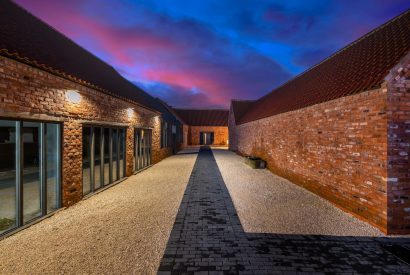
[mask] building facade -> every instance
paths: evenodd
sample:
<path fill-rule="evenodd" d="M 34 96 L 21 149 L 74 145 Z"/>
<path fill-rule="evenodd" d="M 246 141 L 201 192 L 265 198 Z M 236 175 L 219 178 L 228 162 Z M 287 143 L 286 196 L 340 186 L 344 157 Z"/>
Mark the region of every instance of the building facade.
<path fill-rule="evenodd" d="M 183 139 L 182 143 L 184 147 L 191 146 L 205 145 L 220 146 L 227 146 L 229 142 L 228 137 L 228 126 L 229 110 L 211 109 L 176 109 L 172 109 L 174 113 L 180 120 L 183 125 L 183 134 L 182 132 Z"/>
<path fill-rule="evenodd" d="M 178 145 L 171 142 L 173 128 L 181 126 L 176 118 L 156 100 L 120 76 L 114 69 L 22 9 L 10 1 L 2 1 L 0 7 L 4 12 L 0 19 L 0 189 L 0 235 L 3 235 L 48 215 L 59 208 L 73 205 L 84 197 L 113 184 L 165 158 L 173 153 Z"/>
<path fill-rule="evenodd" d="M 229 121 L 230 149 L 244 155 L 254 155 L 265 159 L 270 170 L 325 198 L 337 206 L 370 223 L 389 234 L 410 234 L 410 53 L 410 12 L 406 12 L 356 41 L 314 67 L 260 99 L 255 101 L 232 101 Z"/>

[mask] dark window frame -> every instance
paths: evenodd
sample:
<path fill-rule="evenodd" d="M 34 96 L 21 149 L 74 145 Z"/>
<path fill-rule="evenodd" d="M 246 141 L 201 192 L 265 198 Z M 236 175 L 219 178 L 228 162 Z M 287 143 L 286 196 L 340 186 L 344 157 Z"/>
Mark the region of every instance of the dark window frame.
<path fill-rule="evenodd" d="M 88 124 L 86 123 L 82 125 L 82 128 L 89 127 L 91 130 L 91 138 L 89 144 L 91 152 L 90 169 L 90 191 L 84 194 L 84 181 L 82 181 L 82 191 L 83 197 L 85 197 L 94 194 L 98 190 L 105 188 L 105 187 L 116 183 L 120 181 L 126 177 L 127 149 L 127 127 L 125 126 L 104 125 L 94 124 Z M 100 154 L 103 154 L 100 157 L 101 161 L 100 166 L 100 179 L 101 183 L 99 188 L 95 189 L 94 167 L 95 159 L 94 161 L 95 153 L 95 134 L 94 128 L 100 128 Z M 104 149 L 105 138 L 104 133 L 105 133 L 105 129 L 109 129 L 108 153 L 109 157 L 109 181 L 107 184 L 105 181 L 105 162 L 104 162 L 106 153 Z M 119 138 L 120 134 L 120 129 L 124 129 L 123 156 L 124 154 L 123 177 L 120 177 L 120 149 L 120 145 Z M 113 163 L 113 132 L 114 128 L 117 137 L 117 141 L 116 145 L 117 149 L 116 160 L 116 166 L 114 170 Z M 82 169 L 82 180 L 84 179 L 84 169 Z M 117 175 L 116 179 L 114 181 L 114 177 L 113 172 Z"/>
<path fill-rule="evenodd" d="M 31 224 L 40 219 L 56 211 L 62 207 L 62 189 L 63 175 L 62 171 L 63 165 L 63 127 L 63 123 L 59 121 L 47 120 L 26 119 L 9 117 L 0 117 L 0 121 L 11 121 L 15 123 L 15 135 L 16 140 L 15 145 L 15 165 L 16 175 L 15 179 L 16 191 L 16 218 L 15 225 L 1 233 L 0 232 L 0 237 L 7 235 L 21 228 Z M 24 122 L 31 122 L 40 123 L 39 142 L 39 149 L 40 193 L 40 207 L 41 215 L 30 220 L 24 221 L 24 200 L 23 187 L 24 151 L 24 146 L 23 133 Z M 56 208 L 50 211 L 47 208 L 47 194 L 47 155 L 46 130 L 47 124 L 54 124 L 58 126 L 57 137 L 57 147 L 56 151 L 57 159 L 56 163 L 58 168 L 56 185 L 58 189 L 56 193 Z"/>

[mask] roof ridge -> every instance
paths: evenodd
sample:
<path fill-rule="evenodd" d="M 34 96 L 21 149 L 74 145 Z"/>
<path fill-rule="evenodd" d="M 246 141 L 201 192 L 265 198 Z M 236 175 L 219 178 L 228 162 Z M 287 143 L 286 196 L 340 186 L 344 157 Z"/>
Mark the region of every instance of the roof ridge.
<path fill-rule="evenodd" d="M 332 58 L 336 56 L 363 40 L 369 36 L 382 29 L 404 16 L 408 13 L 410 13 L 410 9 L 407 9 L 407 10 L 396 16 L 379 26 L 365 34 L 340 49 L 321 61 L 306 70 L 295 76 L 289 80 L 278 86 L 263 96 L 256 100 L 254 101 L 259 101 L 268 96 L 277 90 L 291 82 L 299 78 L 327 61 Z"/>
<path fill-rule="evenodd" d="M 208 108 L 179 108 L 171 107 L 172 109 L 177 110 L 181 110 L 198 111 L 229 111 L 229 109 L 217 108 L 218 109 Z"/>
<path fill-rule="evenodd" d="M 111 68 L 121 76 L 123 77 L 112 65 L 105 61 L 100 58 L 82 46 L 78 44 L 73 40 L 57 29 L 43 20 L 31 13 L 26 9 L 17 3 L 13 1 L 9 1 L 11 2 L 17 6 L 19 8 L 30 16 L 34 18 L 44 24 L 48 27 L 62 36 L 76 46 L 87 52 L 87 53 L 91 55 L 98 60 Z M 134 85 L 137 87 L 139 86 Z"/>
<path fill-rule="evenodd" d="M 236 102 L 253 102 L 259 100 L 257 99 L 231 99 L 231 102 L 235 101 Z"/>

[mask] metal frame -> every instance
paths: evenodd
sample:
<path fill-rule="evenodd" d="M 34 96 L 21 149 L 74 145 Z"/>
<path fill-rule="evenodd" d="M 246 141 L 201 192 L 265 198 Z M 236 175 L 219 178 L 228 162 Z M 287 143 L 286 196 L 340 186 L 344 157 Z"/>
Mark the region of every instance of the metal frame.
<path fill-rule="evenodd" d="M 15 199 L 16 219 L 15 226 L 1 233 L 0 236 L 4 236 L 45 216 L 55 211 L 59 208 L 61 208 L 61 196 L 62 190 L 61 186 L 62 172 L 62 155 L 61 157 L 62 151 L 61 149 L 62 145 L 62 122 L 50 121 L 26 120 L 11 118 L 9 118 L 0 118 L 0 120 L 6 120 L 14 123 L 16 139 L 15 146 L 15 167 L 16 175 L 15 179 L 16 189 Z M 23 122 L 33 122 L 40 123 L 39 137 L 40 145 L 40 157 L 39 161 L 40 173 L 40 207 L 41 215 L 32 219 L 31 219 L 24 223 L 24 191 L 23 181 L 24 159 Z M 46 130 L 47 124 L 57 124 L 57 146 L 56 150 L 57 158 L 57 162 L 56 185 L 58 190 L 56 190 L 56 197 L 57 209 L 53 211 L 48 212 L 47 205 L 47 173 Z"/>
<path fill-rule="evenodd" d="M 143 128 L 134 128 L 134 152 L 136 160 L 135 161 L 134 168 L 134 172 L 136 172 L 150 165 L 151 165 L 152 135 L 152 131 L 151 129 Z"/>
<path fill-rule="evenodd" d="M 91 151 L 90 162 L 90 192 L 85 195 L 83 190 L 83 196 L 93 193 L 98 190 L 104 187 L 114 183 L 120 180 L 126 176 L 126 143 L 127 141 L 126 136 L 127 132 L 125 127 L 110 127 L 106 125 L 92 125 L 88 124 L 83 126 L 83 128 L 88 127 L 90 128 L 91 137 L 89 146 Z M 101 186 L 99 188 L 95 188 L 95 148 L 96 144 L 95 139 L 100 138 L 100 173 Z M 123 143 L 122 141 L 123 149 L 124 163 L 123 167 L 123 171 L 122 178 L 120 171 L 121 167 L 120 162 L 120 130 L 124 130 Z M 105 177 L 105 158 L 107 153 L 109 156 L 109 182 L 106 182 Z M 113 156 L 114 146 L 114 129 L 117 143 L 115 146 L 117 151 L 116 160 L 116 167 L 114 167 L 114 160 Z M 108 137 L 108 152 L 104 150 L 105 142 L 105 131 L 107 128 L 109 132 Z M 95 128 L 100 128 L 100 133 L 99 137 L 96 137 Z M 114 181 L 114 175 L 116 175 L 116 179 Z"/>

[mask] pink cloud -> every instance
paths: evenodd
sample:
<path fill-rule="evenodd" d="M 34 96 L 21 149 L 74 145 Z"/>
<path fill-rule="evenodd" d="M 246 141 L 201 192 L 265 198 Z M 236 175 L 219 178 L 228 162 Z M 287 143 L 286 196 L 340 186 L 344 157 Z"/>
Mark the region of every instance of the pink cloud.
<path fill-rule="evenodd" d="M 39 0 L 35 1 L 19 0 L 17 2 L 64 34 L 112 65 L 130 80 L 141 83 L 156 82 L 171 87 L 173 92 L 178 88 L 188 91 L 197 90 L 196 98 L 206 94 L 206 104 L 210 105 L 227 106 L 231 98 L 249 97 L 249 91 L 256 97 L 269 91 L 278 80 L 286 79 L 288 75 L 272 60 L 258 55 L 245 47 L 234 44 L 216 35 L 208 29 L 194 21 L 184 20 L 176 21 L 165 16 L 147 12 L 134 15 L 144 17 L 144 23 L 120 24 L 106 19 L 98 10 L 98 5 L 92 5 L 96 10 L 87 10 L 87 1 L 55 1 Z M 177 96 L 185 95 L 187 100 L 192 100 L 195 93 L 185 91 Z M 147 91 L 156 96 L 155 89 Z M 266 73 L 270 78 L 261 75 Z M 177 102 L 169 102 L 175 105 Z"/>

